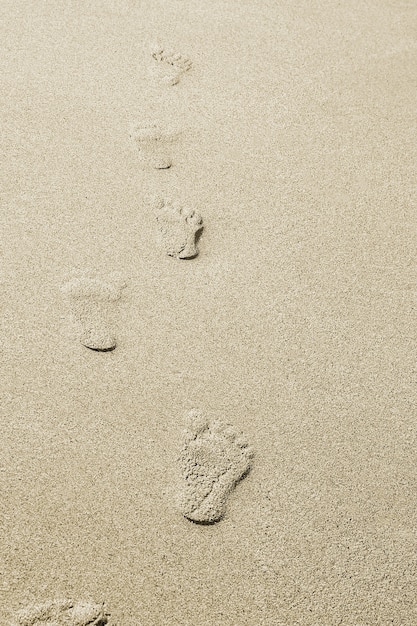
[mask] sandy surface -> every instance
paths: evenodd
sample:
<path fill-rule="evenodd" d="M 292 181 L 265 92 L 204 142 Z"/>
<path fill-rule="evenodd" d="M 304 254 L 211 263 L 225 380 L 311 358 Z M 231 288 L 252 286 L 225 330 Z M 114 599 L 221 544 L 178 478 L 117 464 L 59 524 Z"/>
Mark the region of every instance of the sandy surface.
<path fill-rule="evenodd" d="M 13 611 L 58 596 L 107 602 L 113 626 L 312 626 L 413 625 L 417 624 L 416 451 L 416 214 L 417 6 L 414 0 L 211 0 L 2 0 L 0 4 L 1 65 L 2 169 L 0 223 L 1 438 L 0 449 L 0 625 L 8 624 Z M 175 507 L 177 464 L 185 412 L 197 407 L 210 419 L 223 417 L 244 432 L 256 453 L 252 470 L 231 495 L 223 522 L 204 527 L 185 520 Z M 59 286 L 85 271 L 104 279 L 115 272 L 128 283 L 114 311 L 118 345 L 114 352 L 100 353 L 85 349 L 75 336 Z M 183 262 L 161 252 L 150 198 L 156 194 L 196 208 L 205 220 L 198 258 Z M 145 170 L 128 136 L 131 126 L 151 122 L 180 129 L 169 170 Z M 173 87 L 156 83 L 149 74 L 149 48 L 155 36 L 193 61 L 193 68 Z"/>

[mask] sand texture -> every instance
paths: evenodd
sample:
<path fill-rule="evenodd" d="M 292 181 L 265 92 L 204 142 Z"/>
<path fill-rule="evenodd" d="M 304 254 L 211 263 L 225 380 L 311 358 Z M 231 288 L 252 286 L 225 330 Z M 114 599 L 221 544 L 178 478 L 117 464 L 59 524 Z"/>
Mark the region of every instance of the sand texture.
<path fill-rule="evenodd" d="M 89 626 L 104 616 L 110 626 L 411 626 L 417 625 L 416 235 L 417 95 L 417 5 L 416 0 L 1 0 L 0 5 L 1 74 L 0 285 L 0 626 L 18 625 L 23 611 L 32 626 L 70 624 Z M 59 598 L 69 598 L 83 609 L 58 609 Z"/>

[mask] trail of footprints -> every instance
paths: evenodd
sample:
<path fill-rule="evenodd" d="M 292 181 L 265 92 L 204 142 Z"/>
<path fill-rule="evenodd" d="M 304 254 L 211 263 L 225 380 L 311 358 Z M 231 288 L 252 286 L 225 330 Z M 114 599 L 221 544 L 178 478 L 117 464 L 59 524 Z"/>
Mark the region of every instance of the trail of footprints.
<path fill-rule="evenodd" d="M 181 485 L 178 492 L 177 509 L 187 519 L 198 524 L 213 524 L 221 520 L 225 513 L 229 496 L 233 489 L 249 472 L 253 456 L 253 451 L 243 434 L 238 432 L 234 427 L 220 420 L 210 420 L 198 410 L 193 410 L 187 415 L 178 462 Z M 83 346 L 95 352 L 111 352 L 117 347 L 117 339 L 114 329 L 114 316 L 117 303 L 122 297 L 126 283 L 109 277 L 106 281 L 89 275 L 69 279 L 61 285 L 61 291 L 77 330 L 78 339 Z M 153 206 L 164 252 L 171 257 L 182 260 L 195 258 L 198 254 L 198 241 L 203 229 L 203 219 L 198 212 L 168 199 L 156 198 Z M 11 626 L 105 626 L 110 616 L 104 604 L 78 600 L 58 599 L 41 604 L 29 606 L 17 613 Z M 164 131 L 157 125 L 151 123 L 131 128 L 130 136 L 138 152 L 143 165 L 151 169 L 167 170 L 173 166 L 171 146 L 179 134 L 173 131 Z M 154 64 L 151 72 L 163 85 L 174 86 L 192 66 L 191 61 L 177 53 L 169 52 L 157 42 L 150 51 Z"/>

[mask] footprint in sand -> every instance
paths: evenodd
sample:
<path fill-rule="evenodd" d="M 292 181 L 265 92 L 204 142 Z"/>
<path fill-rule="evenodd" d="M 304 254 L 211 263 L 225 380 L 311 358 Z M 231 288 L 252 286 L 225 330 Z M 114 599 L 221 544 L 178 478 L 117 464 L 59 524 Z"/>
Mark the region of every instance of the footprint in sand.
<path fill-rule="evenodd" d="M 11 626 L 103 626 L 107 624 L 109 615 L 105 610 L 104 604 L 96 604 L 91 602 L 64 600 L 56 600 L 45 603 L 29 607 L 18 612 Z"/>
<path fill-rule="evenodd" d="M 138 150 L 143 163 L 147 166 L 156 169 L 169 169 L 172 165 L 172 159 L 170 145 L 178 136 L 179 133 L 172 131 L 163 131 L 155 124 L 135 125 L 130 132 L 130 136 Z"/>
<path fill-rule="evenodd" d="M 191 521 L 202 523 L 213 523 L 220 520 L 224 515 L 228 496 L 236 484 L 246 475 L 250 468 L 253 452 L 243 436 L 236 431 L 233 427 L 216 420 L 211 422 L 202 416 L 200 412 L 194 410 L 189 414 L 187 427 L 185 431 L 184 443 L 179 459 L 183 482 L 182 488 L 180 492 L 179 505 L 182 514 Z"/>
<path fill-rule="evenodd" d="M 121 298 L 123 288 L 126 287 L 126 283 L 121 281 L 117 282 L 107 282 L 94 278 L 85 277 L 72 279 L 62 285 L 61 290 L 68 302 L 73 316 L 78 324 L 80 333 L 79 338 L 80 342 L 86 347 L 96 351 L 112 351 L 116 346 L 116 339 L 112 331 L 111 313 L 112 305 Z"/>
<path fill-rule="evenodd" d="M 198 255 L 197 243 L 198 237 L 203 229 L 203 221 L 201 216 L 197 212 L 192 209 L 182 207 L 176 203 L 172 203 L 168 200 L 158 199 L 155 202 L 157 213 L 157 220 L 163 241 L 163 245 L 168 255 L 180 259 L 191 259 Z"/>
<path fill-rule="evenodd" d="M 151 53 L 152 57 L 156 62 L 152 72 L 155 77 L 161 82 L 167 85 L 172 86 L 176 85 L 184 74 L 191 69 L 192 63 L 189 59 L 178 53 L 170 52 L 165 49 L 159 42 L 156 42 L 151 49 Z"/>

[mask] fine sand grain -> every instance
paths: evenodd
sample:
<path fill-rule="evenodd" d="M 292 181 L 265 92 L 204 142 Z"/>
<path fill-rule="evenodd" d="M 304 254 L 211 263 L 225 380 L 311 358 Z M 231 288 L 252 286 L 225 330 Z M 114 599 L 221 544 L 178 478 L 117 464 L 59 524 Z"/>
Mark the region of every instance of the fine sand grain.
<path fill-rule="evenodd" d="M 4 0 L 0 1 L 2 158 L 0 189 L 0 322 L 2 367 L 0 377 L 0 626 L 13 624 L 18 611 L 32 611 L 62 597 L 106 607 L 109 626 L 409 626 L 417 625 L 416 226 L 417 3 L 413 0 L 86 0 Z M 202 420 L 184 433 L 184 416 L 197 406 Z"/>

